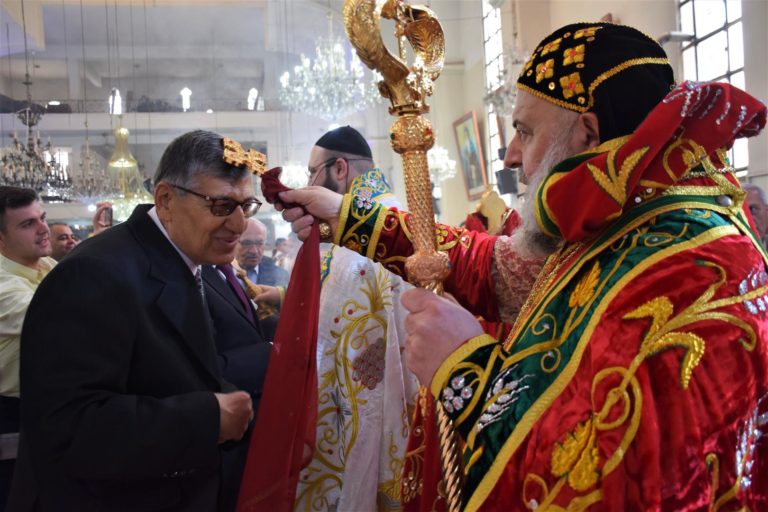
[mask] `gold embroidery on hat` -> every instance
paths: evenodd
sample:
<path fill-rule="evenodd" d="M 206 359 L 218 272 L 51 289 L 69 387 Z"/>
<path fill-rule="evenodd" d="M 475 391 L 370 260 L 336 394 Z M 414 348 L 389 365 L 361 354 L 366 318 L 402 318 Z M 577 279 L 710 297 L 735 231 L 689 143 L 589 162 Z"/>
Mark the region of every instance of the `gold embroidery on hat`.
<path fill-rule="evenodd" d="M 553 52 L 559 49 L 560 44 L 562 40 L 562 38 L 558 38 L 552 41 L 551 41 L 544 46 L 541 52 L 541 56 L 543 56 L 551 52 Z"/>
<path fill-rule="evenodd" d="M 552 77 L 554 73 L 554 66 L 555 62 L 554 59 L 548 59 L 546 62 L 538 64 L 536 67 L 536 83 L 540 83 L 543 79 Z"/>
<path fill-rule="evenodd" d="M 590 37 L 595 35 L 596 31 L 603 27 L 597 26 L 595 27 L 590 27 L 582 29 L 577 30 L 574 35 L 574 39 L 578 39 L 584 37 Z"/>
<path fill-rule="evenodd" d="M 572 48 L 565 49 L 563 53 L 563 66 L 569 65 L 575 63 L 580 63 L 584 61 L 585 46 L 586 45 L 582 44 Z"/>
<path fill-rule="evenodd" d="M 560 84 L 563 89 L 563 95 L 566 99 L 570 99 L 572 96 L 584 93 L 585 89 L 582 83 L 578 72 L 575 72 L 569 75 L 564 76 L 559 79 Z"/>
<path fill-rule="evenodd" d="M 587 108 L 591 108 L 594 104 L 594 99 L 593 94 L 596 88 L 603 82 L 609 78 L 631 67 L 642 65 L 654 64 L 665 65 L 669 65 L 669 60 L 666 58 L 660 58 L 646 57 L 642 58 L 632 59 L 624 62 L 598 75 L 595 79 L 589 86 L 588 92 L 589 98 L 589 104 Z"/>
<path fill-rule="evenodd" d="M 260 176 L 266 171 L 266 156 L 263 154 L 251 148 L 246 152 L 240 143 L 224 136 L 223 141 L 224 150 L 223 155 L 223 160 L 230 165 L 238 167 L 245 166 L 251 172 Z"/>

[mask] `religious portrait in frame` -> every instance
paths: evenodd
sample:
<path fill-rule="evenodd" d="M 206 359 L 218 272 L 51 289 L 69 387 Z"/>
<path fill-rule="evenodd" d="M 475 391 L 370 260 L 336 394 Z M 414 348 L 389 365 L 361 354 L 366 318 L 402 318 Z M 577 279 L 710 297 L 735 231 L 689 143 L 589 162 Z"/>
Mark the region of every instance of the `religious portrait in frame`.
<path fill-rule="evenodd" d="M 460 118 L 453 123 L 455 136 L 468 197 L 471 200 L 480 198 L 485 190 L 487 183 L 487 177 L 483 158 L 477 119 L 475 112 L 471 111 Z"/>

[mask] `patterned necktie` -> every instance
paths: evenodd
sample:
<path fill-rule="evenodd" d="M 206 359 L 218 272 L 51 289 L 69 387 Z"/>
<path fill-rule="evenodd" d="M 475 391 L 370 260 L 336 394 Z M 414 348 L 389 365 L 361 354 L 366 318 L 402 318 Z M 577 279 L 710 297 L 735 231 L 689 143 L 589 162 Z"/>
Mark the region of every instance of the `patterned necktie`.
<path fill-rule="evenodd" d="M 201 267 L 197 267 L 195 271 L 194 276 L 198 289 L 199 292 L 204 301 L 205 298 L 204 286 L 203 283 L 201 273 Z"/>
<path fill-rule="evenodd" d="M 255 324 L 255 322 L 249 301 L 242 287 L 235 277 L 233 269 L 229 263 L 225 265 L 217 265 L 216 267 L 225 277 L 232 291 L 236 294 L 244 309 L 246 315 L 252 324 Z"/>

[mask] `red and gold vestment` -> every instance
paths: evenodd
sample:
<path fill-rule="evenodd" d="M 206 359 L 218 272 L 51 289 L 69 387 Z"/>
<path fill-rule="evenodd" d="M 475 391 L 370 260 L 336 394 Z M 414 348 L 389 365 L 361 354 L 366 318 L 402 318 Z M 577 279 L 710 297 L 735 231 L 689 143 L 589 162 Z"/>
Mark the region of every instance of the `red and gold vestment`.
<path fill-rule="evenodd" d="M 768 308 L 766 257 L 744 205 L 744 194 L 725 155 L 735 138 L 755 135 L 765 126 L 766 106 L 731 85 L 683 83 L 663 100 L 632 135 L 611 140 L 556 165 L 538 190 L 536 212 L 543 231 L 565 239 L 561 249 L 546 261 L 505 342 L 486 335 L 468 341 L 443 362 L 430 387 L 464 439 L 464 502 L 468 510 L 768 510 Z M 449 251 L 454 272 L 445 287 L 473 312 L 493 321 L 509 298 L 500 295 L 493 278 L 508 274 L 507 264 L 524 269 L 514 257 L 502 259 L 494 238 L 438 226 L 441 249 Z M 407 213 L 373 207 L 364 211 L 348 208 L 337 242 L 361 249 L 398 271 L 409 250 Z"/>

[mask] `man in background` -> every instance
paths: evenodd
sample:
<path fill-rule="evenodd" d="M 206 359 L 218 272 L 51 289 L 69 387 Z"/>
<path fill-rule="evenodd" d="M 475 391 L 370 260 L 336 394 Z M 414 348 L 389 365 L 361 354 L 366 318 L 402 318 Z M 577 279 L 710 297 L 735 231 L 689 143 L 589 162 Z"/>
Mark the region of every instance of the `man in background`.
<path fill-rule="evenodd" d="M 59 261 L 68 254 L 77 245 L 77 241 L 70 227 L 64 223 L 57 222 L 49 224 L 51 235 L 51 257 L 57 261 Z"/>
<path fill-rule="evenodd" d="M 291 251 L 292 240 L 284 238 L 276 238 L 275 243 L 275 247 L 273 251 L 273 260 L 277 266 L 284 269 L 290 274 L 292 270 L 295 259 L 295 251 Z"/>
<path fill-rule="evenodd" d="M 747 194 L 746 199 L 755 224 L 757 233 L 765 248 L 768 237 L 768 198 L 764 190 L 759 186 L 751 184 L 745 184 L 743 187 Z"/>
<path fill-rule="evenodd" d="M 19 381 L 19 358 L 21 329 L 27 309 L 35 291 L 40 283 L 57 263 L 48 256 L 51 250 L 49 229 L 45 219 L 45 212 L 35 190 L 4 186 L 0 189 L 0 510 L 4 509 L 9 491 L 18 448 L 20 386 Z"/>
<path fill-rule="evenodd" d="M 237 262 L 239 267 L 245 271 L 248 278 L 255 284 L 286 287 L 288 283 L 289 273 L 275 264 L 274 260 L 264 255 L 264 251 L 266 243 L 266 226 L 260 221 L 256 219 L 249 219 L 246 230 L 240 238 L 237 249 Z"/>

